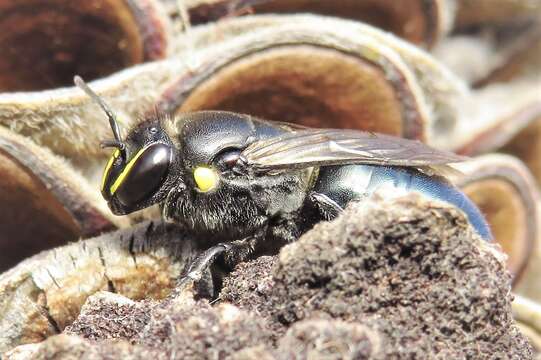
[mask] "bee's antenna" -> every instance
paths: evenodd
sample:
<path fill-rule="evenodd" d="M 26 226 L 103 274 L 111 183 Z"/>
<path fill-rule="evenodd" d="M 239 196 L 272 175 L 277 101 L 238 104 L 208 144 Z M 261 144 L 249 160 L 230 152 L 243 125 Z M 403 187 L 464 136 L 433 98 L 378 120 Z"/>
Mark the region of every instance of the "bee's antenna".
<path fill-rule="evenodd" d="M 97 95 L 84 81 L 80 76 L 76 75 L 74 78 L 75 85 L 85 92 L 94 101 L 101 107 L 108 117 L 109 121 L 115 140 L 111 141 L 106 141 L 102 142 L 102 146 L 111 146 L 119 148 L 119 150 L 124 151 L 125 145 L 121 138 L 120 133 L 120 129 L 117 121 L 116 116 L 109 106 L 104 102 L 102 98 Z"/>

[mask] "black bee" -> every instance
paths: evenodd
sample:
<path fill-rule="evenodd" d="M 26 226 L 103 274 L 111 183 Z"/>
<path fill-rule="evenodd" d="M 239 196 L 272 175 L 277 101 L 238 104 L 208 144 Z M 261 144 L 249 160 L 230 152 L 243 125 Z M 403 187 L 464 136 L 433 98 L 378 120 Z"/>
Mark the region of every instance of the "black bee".
<path fill-rule="evenodd" d="M 454 154 L 433 149 L 419 142 L 395 137 L 352 130 L 320 129 L 305 128 L 291 124 L 273 122 L 231 112 L 207 111 L 184 114 L 174 118 L 163 116 L 152 117 L 137 125 L 123 140 L 113 111 L 77 76 L 74 82 L 97 102 L 108 116 L 115 140 L 102 142 L 102 146 L 116 148 L 104 171 L 101 190 L 113 213 L 123 215 L 159 203 L 166 220 L 183 225 L 200 235 L 202 248 L 208 249 L 194 262 L 188 275 L 195 278 L 224 251 L 232 263 L 260 254 L 277 252 L 284 244 L 294 241 L 318 222 L 335 218 L 350 201 L 359 201 L 385 186 L 390 191 L 419 192 L 426 196 L 453 204 L 462 210 L 481 237 L 492 240 L 488 225 L 478 209 L 465 195 L 434 171 L 465 159 Z"/>

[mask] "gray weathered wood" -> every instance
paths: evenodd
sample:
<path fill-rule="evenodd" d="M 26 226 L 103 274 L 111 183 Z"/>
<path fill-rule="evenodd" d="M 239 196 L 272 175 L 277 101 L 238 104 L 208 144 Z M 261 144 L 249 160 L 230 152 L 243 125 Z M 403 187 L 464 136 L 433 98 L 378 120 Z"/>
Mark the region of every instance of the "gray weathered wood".
<path fill-rule="evenodd" d="M 142 223 L 134 227 L 71 244 L 41 253 L 24 261 L 14 268 L 0 275 L 0 354 L 18 345 L 40 341 L 51 335 L 58 333 L 75 319 L 87 297 L 101 290 L 116 292 L 132 299 L 153 298 L 163 298 L 168 294 L 175 281 L 195 252 L 192 238 L 179 228 L 160 222 L 155 221 Z"/>

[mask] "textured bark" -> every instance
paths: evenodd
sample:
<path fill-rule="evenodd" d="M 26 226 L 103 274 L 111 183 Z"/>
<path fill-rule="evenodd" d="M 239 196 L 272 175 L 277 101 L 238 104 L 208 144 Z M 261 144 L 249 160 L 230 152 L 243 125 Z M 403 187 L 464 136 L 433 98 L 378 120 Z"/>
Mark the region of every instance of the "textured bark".
<path fill-rule="evenodd" d="M 194 254 L 192 249 L 193 241 L 185 232 L 160 222 L 145 222 L 132 228 L 76 243 L 42 253 L 24 261 L 16 267 L 0 276 L 0 349 L 0 353 L 19 344 L 38 342 L 52 335 L 60 332 L 77 318 L 81 307 L 88 297 L 98 291 L 107 290 L 135 299 L 152 298 L 158 299 L 166 297 L 173 285 L 174 281 Z"/>

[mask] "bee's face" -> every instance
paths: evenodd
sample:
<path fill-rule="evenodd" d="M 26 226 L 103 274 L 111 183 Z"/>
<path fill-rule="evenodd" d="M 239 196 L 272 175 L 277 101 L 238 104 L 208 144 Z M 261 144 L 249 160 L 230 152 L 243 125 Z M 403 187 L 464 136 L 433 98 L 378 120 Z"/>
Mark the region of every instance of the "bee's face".
<path fill-rule="evenodd" d="M 107 200 L 112 211 L 117 215 L 126 214 L 149 206 L 162 200 L 167 192 L 165 184 L 170 172 L 174 153 L 172 144 L 158 122 L 151 122 L 142 125 L 132 131 L 125 140 L 125 150 L 115 149 L 105 168 L 102 180 L 101 189 L 103 197 Z"/>

